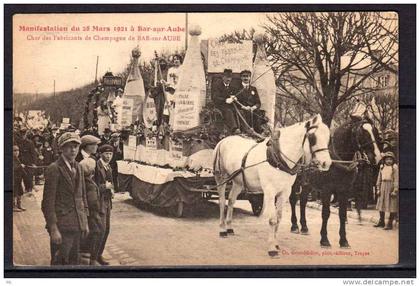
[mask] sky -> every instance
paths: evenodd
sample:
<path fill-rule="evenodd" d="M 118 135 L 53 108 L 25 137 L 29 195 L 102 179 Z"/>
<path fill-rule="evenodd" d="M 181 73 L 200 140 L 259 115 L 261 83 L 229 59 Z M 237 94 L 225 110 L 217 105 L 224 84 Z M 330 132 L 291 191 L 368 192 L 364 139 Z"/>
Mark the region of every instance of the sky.
<path fill-rule="evenodd" d="M 153 14 L 49 14 L 13 15 L 13 92 L 18 93 L 48 93 L 53 92 L 53 81 L 57 92 L 79 87 L 94 81 L 97 57 L 99 55 L 98 78 L 108 71 L 116 73 L 121 72 L 130 61 L 131 50 L 138 45 L 142 53 L 141 60 L 149 60 L 153 57 L 154 51 L 171 51 L 183 49 L 185 41 L 185 32 L 130 31 L 131 25 L 137 30 L 138 26 L 154 28 L 180 27 L 185 29 L 185 13 L 161 13 Z M 214 38 L 238 30 L 254 28 L 258 31 L 266 18 L 266 14 L 260 13 L 188 13 L 189 26 L 197 24 L 201 27 L 202 33 L 200 39 Z M 53 26 L 68 27 L 68 32 L 21 31 L 22 26 L 26 27 L 43 26 Z M 135 37 L 133 41 L 86 40 L 85 36 L 96 36 L 102 37 L 106 36 L 115 37 Z M 150 40 L 153 37 L 163 37 L 166 36 L 179 36 L 175 41 Z M 80 37 L 84 40 L 54 40 L 54 36 Z M 108 27 L 112 30 L 117 27 L 127 27 L 129 31 L 115 32 L 104 31 Z M 149 40 L 139 40 L 135 38 L 140 35 L 144 37 L 149 36 Z M 81 31 L 71 31 L 72 26 L 79 27 Z M 91 31 L 95 26 L 103 29 Z M 89 31 L 83 31 L 83 27 L 89 27 Z"/>

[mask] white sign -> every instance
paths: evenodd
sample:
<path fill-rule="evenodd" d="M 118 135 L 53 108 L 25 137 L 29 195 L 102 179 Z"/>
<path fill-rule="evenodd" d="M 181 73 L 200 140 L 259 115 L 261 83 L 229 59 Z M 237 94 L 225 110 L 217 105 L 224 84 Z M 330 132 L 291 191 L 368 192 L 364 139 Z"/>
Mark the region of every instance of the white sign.
<path fill-rule="evenodd" d="M 201 110 L 201 104 L 200 102 L 202 98 L 206 98 L 205 89 L 192 88 L 185 90 L 176 90 L 176 96 L 175 103 L 174 114 L 171 118 L 173 121 L 173 130 L 186 130 L 200 125 L 200 119 L 199 115 Z"/>
<path fill-rule="evenodd" d="M 170 149 L 170 154 L 171 158 L 176 159 L 182 159 L 183 155 L 183 142 L 181 141 L 177 141 L 171 140 Z"/>
<path fill-rule="evenodd" d="M 209 39 L 208 44 L 208 72 L 215 73 L 222 73 L 226 69 L 231 69 L 233 72 L 238 73 L 243 70 L 252 70 L 253 46 L 252 41 L 242 41 L 242 44 L 236 43 L 219 42 L 217 39 Z"/>
<path fill-rule="evenodd" d="M 128 146 L 133 147 L 131 148 L 136 148 L 137 146 L 137 137 L 133 135 L 129 135 L 128 142 Z"/>
<path fill-rule="evenodd" d="M 116 107 L 117 115 L 117 120 L 119 127 L 123 127 L 130 126 L 132 123 L 133 103 L 133 99 L 126 98 L 122 98 L 122 102 Z"/>

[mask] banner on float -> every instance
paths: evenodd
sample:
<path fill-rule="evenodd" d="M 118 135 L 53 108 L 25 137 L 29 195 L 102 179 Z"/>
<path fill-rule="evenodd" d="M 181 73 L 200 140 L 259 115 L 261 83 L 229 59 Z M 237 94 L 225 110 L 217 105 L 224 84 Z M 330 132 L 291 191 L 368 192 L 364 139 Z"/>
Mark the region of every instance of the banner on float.
<path fill-rule="evenodd" d="M 226 69 L 231 69 L 234 73 L 238 73 L 243 70 L 252 70 L 253 48 L 253 44 L 251 40 L 245 40 L 240 43 L 233 43 L 221 42 L 217 39 L 208 39 L 208 73 L 222 73 Z"/>

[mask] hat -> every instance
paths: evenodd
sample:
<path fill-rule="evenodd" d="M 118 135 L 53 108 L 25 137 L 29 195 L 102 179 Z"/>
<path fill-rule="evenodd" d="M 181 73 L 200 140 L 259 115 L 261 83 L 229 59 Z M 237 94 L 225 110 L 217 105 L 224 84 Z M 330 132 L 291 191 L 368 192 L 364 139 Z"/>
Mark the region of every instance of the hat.
<path fill-rule="evenodd" d="M 58 145 L 59 147 L 63 147 L 66 144 L 71 142 L 75 142 L 79 144 L 81 144 L 80 137 L 76 134 L 72 132 L 66 132 L 60 136 L 58 140 Z"/>
<path fill-rule="evenodd" d="M 111 138 L 119 138 L 120 134 L 118 132 L 114 132 L 113 134 L 112 132 Z"/>
<path fill-rule="evenodd" d="M 224 76 L 228 76 L 231 77 L 232 75 L 232 70 L 230 69 L 224 69 L 223 74 Z"/>
<path fill-rule="evenodd" d="M 99 147 L 99 153 L 112 152 L 114 151 L 112 146 L 108 144 L 105 144 Z"/>
<path fill-rule="evenodd" d="M 98 144 L 102 141 L 100 139 L 92 135 L 85 135 L 81 137 L 81 145 L 84 146 L 89 145 Z"/>
<path fill-rule="evenodd" d="M 395 160 L 395 154 L 394 156 L 393 152 L 389 152 L 391 151 L 387 152 L 384 154 L 382 158 L 385 159 L 388 157 L 391 158 Z"/>
<path fill-rule="evenodd" d="M 241 75 L 245 74 L 251 75 L 252 74 L 251 71 L 246 69 L 247 70 L 243 70 L 240 72 L 240 76 L 243 76 Z"/>

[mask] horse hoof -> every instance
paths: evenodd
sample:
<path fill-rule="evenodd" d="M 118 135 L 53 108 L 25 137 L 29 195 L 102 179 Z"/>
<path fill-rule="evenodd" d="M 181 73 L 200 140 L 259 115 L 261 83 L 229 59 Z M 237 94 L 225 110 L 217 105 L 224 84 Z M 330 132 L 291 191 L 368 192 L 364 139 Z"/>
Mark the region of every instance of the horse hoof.
<path fill-rule="evenodd" d="M 227 229 L 227 234 L 230 235 L 234 235 L 234 230 L 232 229 Z"/>
<path fill-rule="evenodd" d="M 219 237 L 224 238 L 228 236 L 228 235 L 227 231 L 223 231 L 225 232 L 219 232 Z"/>
<path fill-rule="evenodd" d="M 320 243 L 322 248 L 331 248 L 331 245 L 329 241 L 327 240 L 321 240 L 321 241 Z"/>
<path fill-rule="evenodd" d="M 292 233 L 299 234 L 299 229 L 297 225 L 295 226 L 296 225 L 292 225 L 291 230 Z"/>
<path fill-rule="evenodd" d="M 276 250 L 270 250 L 272 251 L 268 251 L 268 253 L 270 257 L 275 257 L 279 255 L 279 252 Z"/>
<path fill-rule="evenodd" d="M 309 233 L 309 231 L 307 227 L 302 227 L 301 230 L 301 234 L 304 235 L 308 235 Z"/>
<path fill-rule="evenodd" d="M 346 249 L 350 249 L 351 247 L 347 241 L 342 241 L 344 242 L 340 242 L 340 248 Z"/>

